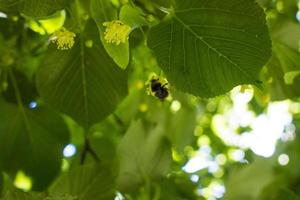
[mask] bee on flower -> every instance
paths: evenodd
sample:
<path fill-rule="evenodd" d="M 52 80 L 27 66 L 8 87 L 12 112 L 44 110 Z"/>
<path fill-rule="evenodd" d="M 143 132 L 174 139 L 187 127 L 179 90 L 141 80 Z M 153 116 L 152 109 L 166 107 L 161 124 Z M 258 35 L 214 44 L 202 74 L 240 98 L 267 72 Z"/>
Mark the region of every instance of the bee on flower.
<path fill-rule="evenodd" d="M 50 38 L 50 41 L 57 44 L 57 49 L 63 50 L 67 50 L 72 48 L 75 42 L 74 38 L 76 37 L 76 34 L 70 31 L 63 27 L 53 33 Z"/>
<path fill-rule="evenodd" d="M 151 78 L 146 82 L 147 92 L 147 94 L 152 96 L 156 97 L 162 101 L 166 100 L 170 95 L 169 87 L 168 86 L 168 82 L 166 79 L 156 75 L 157 74 L 151 74 L 153 75 L 149 77 Z"/>
<path fill-rule="evenodd" d="M 104 22 L 103 25 L 104 27 L 105 25 L 106 29 L 104 33 L 104 38 L 108 44 L 109 43 L 110 43 L 118 45 L 121 43 L 126 43 L 129 37 L 129 35 L 132 29 L 131 28 L 131 27 L 123 23 L 122 21 L 118 20 L 114 20 L 110 22 Z"/>

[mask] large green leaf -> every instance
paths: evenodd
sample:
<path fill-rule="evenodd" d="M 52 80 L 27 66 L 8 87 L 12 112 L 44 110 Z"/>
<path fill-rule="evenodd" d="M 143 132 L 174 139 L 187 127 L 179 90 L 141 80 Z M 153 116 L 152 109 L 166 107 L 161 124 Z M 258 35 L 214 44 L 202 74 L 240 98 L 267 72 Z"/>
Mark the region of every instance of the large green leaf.
<path fill-rule="evenodd" d="M 19 93 L 20 91 L 20 95 L 22 98 L 22 103 L 25 105 L 29 105 L 32 100 L 37 98 L 37 92 L 34 84 L 33 81 L 31 81 L 21 73 L 17 71 L 13 71 L 15 77 L 17 82 Z M 17 92 L 14 87 L 11 79 L 8 79 L 7 82 L 7 86 L 6 90 L 2 93 L 4 99 L 8 102 L 14 103 L 16 104 L 19 102 L 18 101 L 15 94 Z"/>
<path fill-rule="evenodd" d="M 136 189 L 137 186 L 146 182 L 146 181 L 156 179 L 162 177 L 168 170 L 170 165 L 171 159 L 171 147 L 169 143 L 166 139 L 164 135 L 164 131 L 163 127 L 158 125 L 156 128 L 147 132 L 141 121 L 132 122 L 126 134 L 120 143 L 119 149 L 120 161 L 120 167 L 118 181 L 118 188 L 122 191 L 126 191 Z"/>
<path fill-rule="evenodd" d="M 282 189 L 278 192 L 277 196 L 275 200 L 300 200 L 300 197 L 296 195 L 296 194 L 291 191 L 287 189 Z"/>
<path fill-rule="evenodd" d="M 20 4 L 20 1 L 18 0 L 0 0 L 0 11 L 8 12 L 9 11 L 17 11 Z"/>
<path fill-rule="evenodd" d="M 176 0 L 176 6 L 167 20 L 150 29 L 148 45 L 153 51 L 157 59 L 160 66 L 164 71 L 171 84 L 183 91 L 202 97 L 211 97 L 225 93 L 237 85 L 244 84 L 254 84 L 258 83 L 258 76 L 262 67 L 267 61 L 271 54 L 271 44 L 269 36 L 264 13 L 254 0 L 233 0 L 229 1 L 217 0 Z"/>
<path fill-rule="evenodd" d="M 75 200 L 74 197 L 71 196 L 67 194 L 65 194 L 58 196 L 50 196 L 45 193 L 23 192 L 25 191 L 18 190 L 14 188 L 13 189 L 9 189 L 5 194 L 3 198 L 0 199 L 3 200 Z"/>
<path fill-rule="evenodd" d="M 26 15 L 34 17 L 43 17 L 48 16 L 59 10 L 63 9 L 68 3 L 71 0 L 54 0 L 56 1 L 50 0 L 0 0 L 0 11 L 6 11 L 4 12 L 14 11 L 18 11 L 23 13 Z"/>
<path fill-rule="evenodd" d="M 68 141 L 68 131 L 61 117 L 58 115 L 45 108 L 37 108 L 33 110 L 26 109 L 21 105 L 16 106 L 5 102 L 1 99 L 0 104 L 0 163 L 6 171 L 14 173 L 18 170 L 22 170 L 33 179 L 34 189 L 42 189 L 46 187 L 60 171 L 62 155 L 62 148 Z"/>
<path fill-rule="evenodd" d="M 112 200 L 115 194 L 115 188 L 114 177 L 111 170 L 106 167 L 102 165 L 89 164 L 87 165 L 81 166 L 74 169 L 66 174 L 61 176 L 52 186 L 49 191 L 50 195 L 59 197 L 60 196 L 66 195 L 70 197 L 70 199 L 85 200 Z"/>
<path fill-rule="evenodd" d="M 98 27 L 100 35 L 101 40 L 104 46 L 104 47 L 108 53 L 110 55 L 120 68 L 124 69 L 128 66 L 129 62 L 129 42 L 119 44 L 119 45 L 109 43 L 108 44 L 104 38 L 104 33 L 106 28 L 103 25 L 104 22 L 108 22 L 113 20 L 117 20 L 118 18 L 117 10 L 114 8 L 110 0 L 91 0 L 91 10 L 92 16 L 96 23 Z"/>
<path fill-rule="evenodd" d="M 269 72 L 272 77 L 271 89 L 270 91 L 272 100 L 282 100 L 288 98 L 298 97 L 300 94 L 298 87 L 300 80 L 300 54 L 298 49 L 298 45 L 300 38 L 300 26 L 292 21 L 284 18 L 279 18 L 274 25 L 273 23 L 272 26 L 273 54 L 272 58 L 267 66 Z"/>
<path fill-rule="evenodd" d="M 300 71 L 300 55 L 299 50 L 300 30 L 300 26 L 294 22 L 290 20 L 288 20 L 284 18 L 283 19 L 279 18 L 277 23 L 272 26 L 272 34 L 273 46 L 274 46 L 273 50 L 276 55 L 280 60 L 283 69 L 286 74 L 286 72 L 295 71 Z"/>
<path fill-rule="evenodd" d="M 116 66 L 116 65 L 106 52 L 101 43 L 98 36 L 98 32 L 95 24 L 89 24 L 85 31 L 81 34 L 77 36 L 75 44 L 71 50 L 61 51 L 52 46 L 48 51 L 44 60 L 37 74 L 37 81 L 38 89 L 43 99 L 49 104 L 55 108 L 69 115 L 86 128 L 90 127 L 94 123 L 99 122 L 114 111 L 118 104 L 127 94 L 127 73 Z M 88 43 L 93 43 L 91 44 L 85 45 Z"/>
<path fill-rule="evenodd" d="M 257 200 L 259 196 L 262 191 L 273 179 L 273 174 L 271 162 L 261 158 L 257 158 L 254 162 L 249 165 L 238 168 L 231 171 L 230 175 L 226 183 L 226 192 L 223 200 L 235 200 L 242 199 L 253 200 Z"/>
<path fill-rule="evenodd" d="M 43 196 L 40 194 L 30 193 L 24 192 L 20 190 L 14 189 L 12 189 L 8 191 L 7 190 L 3 198 L 0 199 L 3 200 L 44 200 Z M 64 200 L 63 198 L 62 200 Z"/>

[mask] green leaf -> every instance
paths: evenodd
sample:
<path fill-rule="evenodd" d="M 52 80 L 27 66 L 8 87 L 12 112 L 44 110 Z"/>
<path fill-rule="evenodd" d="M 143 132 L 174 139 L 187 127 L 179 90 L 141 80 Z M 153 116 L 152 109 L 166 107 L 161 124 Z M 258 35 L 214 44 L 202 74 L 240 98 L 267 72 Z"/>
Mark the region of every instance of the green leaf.
<path fill-rule="evenodd" d="M 300 30 L 300 26 L 292 21 L 284 19 L 280 19 L 278 23 L 274 25 L 272 33 L 272 37 L 273 43 L 274 48 L 273 49 L 275 54 L 279 59 L 280 62 L 282 66 L 283 71 L 286 73 L 296 71 L 300 71 L 300 55 L 299 50 Z"/>
<path fill-rule="evenodd" d="M 152 2 L 157 5 L 164 7 L 168 7 L 167 8 L 171 6 L 173 0 L 153 0 Z M 145 2 L 147 2 L 146 0 Z"/>
<path fill-rule="evenodd" d="M 48 16 L 54 13 L 59 10 L 63 9 L 69 2 L 71 0 L 54 0 L 56 1 L 50 0 L 0 0 L 0 10 L 6 12 L 14 11 L 18 11 L 25 14 L 25 15 L 33 17 L 43 17 Z"/>
<path fill-rule="evenodd" d="M 170 140 L 171 141 L 174 148 L 179 152 L 183 152 L 184 148 L 193 141 L 194 135 L 194 131 L 196 123 L 196 111 L 190 108 L 183 108 L 185 109 L 181 109 L 173 116 L 168 118 L 172 119 L 168 123 L 166 132 L 168 133 L 167 136 Z"/>
<path fill-rule="evenodd" d="M 70 199 L 85 200 L 112 200 L 115 195 L 115 188 L 114 177 L 111 170 L 105 166 L 96 164 L 89 164 L 75 168 L 71 171 L 66 174 L 61 176 L 50 188 L 49 193 L 53 196 L 60 196 L 67 195 L 71 197 Z"/>
<path fill-rule="evenodd" d="M 168 172 L 170 164 L 172 160 L 171 153 L 171 147 L 169 143 L 166 139 L 164 135 L 164 130 L 162 126 L 158 126 L 148 132 L 146 130 L 143 126 L 141 121 L 132 122 L 132 123 L 123 139 L 121 141 L 119 147 L 120 164 L 120 168 L 118 180 L 118 188 L 122 191 L 127 191 L 135 189 L 138 186 L 148 180 L 160 178 Z"/>
<path fill-rule="evenodd" d="M 2 194 L 4 186 L 4 179 L 3 174 L 1 168 L 0 170 L 0 196 L 2 196 Z"/>
<path fill-rule="evenodd" d="M 170 83 L 174 85 L 177 89 L 202 97 L 213 97 L 227 92 L 237 85 L 244 84 L 257 84 L 260 71 L 271 55 L 271 45 L 263 9 L 258 6 L 253 0 L 233 0 L 231 1 L 215 0 L 208 1 L 204 0 L 176 0 L 176 6 L 167 20 L 150 29 L 149 36 L 148 45 L 153 51 L 157 59 L 160 66 L 164 71 Z"/>
<path fill-rule="evenodd" d="M 199 200 L 199 198 L 195 191 L 197 190 L 197 184 L 192 182 L 190 179 L 189 175 L 182 173 L 183 174 L 177 173 L 179 174 L 174 174 L 166 179 L 159 182 L 162 191 L 161 195 L 159 199 L 162 200 L 172 199 L 173 200 L 182 200 L 186 199 L 193 200 Z"/>
<path fill-rule="evenodd" d="M 300 200 L 300 197 L 296 195 L 296 194 L 291 191 L 287 189 L 281 189 L 278 193 L 277 198 L 276 196 L 275 200 Z"/>
<path fill-rule="evenodd" d="M 18 11 L 19 7 L 21 3 L 21 1 L 19 0 L 0 0 L 0 11 L 8 12 L 13 11 Z"/>
<path fill-rule="evenodd" d="M 300 63 L 299 65 L 300 59 L 299 47 L 300 33 L 300 29 L 299 25 L 289 20 L 283 19 L 279 19 L 277 23 L 273 26 L 272 32 L 273 50 L 275 54 L 279 59 L 282 66 L 282 69 L 286 72 L 298 70 L 300 70 Z"/>
<path fill-rule="evenodd" d="M 15 173 L 18 170 L 22 170 L 33 179 L 34 188 L 38 190 L 43 189 L 47 186 L 60 171 L 62 155 L 62 148 L 68 141 L 68 134 L 67 129 L 61 117 L 47 109 L 42 107 L 31 110 L 25 108 L 21 105 L 17 106 L 5 102 L 1 99 L 0 104 L 0 113 L 6 113 L 0 115 L 0 165 L 2 165 L 4 170 Z"/>
<path fill-rule="evenodd" d="M 13 71 L 14 75 L 16 78 L 17 83 L 19 92 L 20 92 L 20 96 L 22 97 L 22 103 L 25 105 L 29 105 L 30 102 L 37 98 L 37 92 L 34 84 L 33 81 L 28 80 L 28 78 L 24 75 L 21 73 L 17 71 Z M 16 105 L 18 101 L 15 94 L 17 92 L 13 86 L 12 80 L 10 78 L 6 81 L 8 81 L 8 85 L 6 89 L 2 94 L 4 99 L 8 102 L 15 103 Z"/>
<path fill-rule="evenodd" d="M 127 4 L 123 6 L 122 7 L 120 11 L 119 17 L 121 21 L 122 21 L 126 24 L 132 27 L 133 28 L 147 25 L 148 24 L 145 18 L 145 15 L 141 9 L 137 7 L 134 7 L 128 4 Z"/>
<path fill-rule="evenodd" d="M 110 0 L 91 0 L 91 9 L 92 17 L 96 23 L 98 27 L 100 35 L 101 40 L 106 50 L 116 63 L 121 69 L 126 69 L 129 63 L 129 42 L 124 43 L 120 43 L 119 45 L 109 43 L 108 44 L 104 38 L 104 34 L 106 27 L 103 26 L 103 23 L 118 19 L 118 15 L 116 10 L 113 6 Z"/>
<path fill-rule="evenodd" d="M 285 73 L 284 78 L 285 84 L 290 85 L 292 85 L 297 77 L 300 75 L 300 71 L 293 71 Z"/>
<path fill-rule="evenodd" d="M 226 192 L 223 200 L 233 200 L 242 199 L 253 200 L 257 200 L 264 187 L 266 187 L 272 180 L 273 176 L 272 167 L 269 161 L 261 158 L 257 158 L 252 164 L 235 169 L 231 172 L 227 182 L 225 185 L 226 187 Z"/>
<path fill-rule="evenodd" d="M 20 190 L 14 189 L 10 189 L 12 190 L 7 191 L 4 196 L 1 200 L 49 200 L 47 199 L 48 198 L 44 199 L 41 194 L 34 193 L 30 193 L 24 192 Z"/>
<path fill-rule="evenodd" d="M 273 45 L 273 49 L 276 56 L 278 57 L 282 67 L 285 73 L 293 71 L 300 71 L 300 54 L 298 50 L 293 50 L 295 49 L 290 48 L 284 44 L 278 43 L 274 41 Z"/>
<path fill-rule="evenodd" d="M 285 80 L 284 78 L 285 74 L 282 68 L 280 61 L 276 56 L 272 56 L 271 60 L 270 61 L 267 66 L 269 74 L 270 74 L 272 78 L 272 82 L 269 85 L 270 89 L 271 99 L 273 101 L 285 100 L 287 98 L 293 98 L 299 96 L 300 96 L 299 83 L 300 85 L 300 76 L 293 77 L 293 84 L 286 84 Z"/>
<path fill-rule="evenodd" d="M 52 45 L 46 54 L 47 55 L 42 63 L 40 68 L 37 73 L 37 82 L 38 90 L 42 97 L 48 104 L 62 112 L 68 114 L 76 121 L 87 129 L 93 124 L 102 120 L 114 111 L 118 104 L 127 94 L 127 73 L 118 68 L 111 58 L 109 57 L 98 38 L 98 32 L 94 23 L 90 23 L 86 28 L 85 32 L 77 35 L 75 44 L 71 50 L 63 51 L 58 50 Z"/>
<path fill-rule="evenodd" d="M 299 77 L 300 69 L 300 54 L 298 49 L 298 45 L 300 38 L 300 29 L 299 25 L 291 21 L 284 18 L 282 19 L 280 18 L 276 23 L 272 25 L 273 54 L 274 54 L 267 66 L 271 76 L 273 80 L 271 84 L 271 94 L 272 100 L 282 100 L 286 98 L 291 98 L 300 96 L 298 86 L 300 82 L 300 75 Z"/>
<path fill-rule="evenodd" d="M 74 197 L 71 196 L 67 194 L 65 194 L 58 196 L 50 196 L 45 194 L 47 193 L 40 193 L 28 192 L 24 192 L 20 190 L 13 188 L 14 189 L 9 189 L 5 194 L 5 196 L 0 200 L 75 200 Z"/>
<path fill-rule="evenodd" d="M 277 43 L 283 44 L 288 47 L 294 50 L 298 51 L 299 45 L 298 43 L 300 38 L 300 29 L 299 24 L 298 24 L 293 21 L 289 19 L 283 18 L 285 17 L 281 17 L 273 24 L 271 24 L 271 28 L 272 32 L 271 31 L 272 37 L 272 41 L 274 41 Z"/>

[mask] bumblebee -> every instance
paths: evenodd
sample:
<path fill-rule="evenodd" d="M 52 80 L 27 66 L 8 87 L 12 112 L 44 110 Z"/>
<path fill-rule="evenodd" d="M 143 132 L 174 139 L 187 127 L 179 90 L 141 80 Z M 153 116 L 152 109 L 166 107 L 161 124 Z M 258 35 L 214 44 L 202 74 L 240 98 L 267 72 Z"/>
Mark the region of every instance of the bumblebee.
<path fill-rule="evenodd" d="M 169 96 L 169 92 L 168 83 L 165 79 L 161 79 L 161 78 L 155 75 L 148 81 L 148 94 L 149 94 L 156 97 L 162 101 L 163 101 Z"/>

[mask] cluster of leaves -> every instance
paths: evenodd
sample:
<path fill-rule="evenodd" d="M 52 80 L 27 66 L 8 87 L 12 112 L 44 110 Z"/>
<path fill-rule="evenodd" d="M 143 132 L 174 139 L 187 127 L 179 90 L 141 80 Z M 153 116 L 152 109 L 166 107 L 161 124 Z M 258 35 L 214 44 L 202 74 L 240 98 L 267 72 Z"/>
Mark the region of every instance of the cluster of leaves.
<path fill-rule="evenodd" d="M 296 4 L 283 2 L 283 10 L 278 10 L 274 1 L 260 1 L 261 6 L 253 0 L 155 0 L 151 1 L 143 0 L 0 0 L 0 11 L 6 14 L 8 18 L 0 18 L 0 173 L 0 190 L 3 190 L 2 199 L 35 199 L 39 200 L 70 199 L 94 200 L 113 199 L 119 191 L 127 199 L 202 199 L 196 193 L 198 185 L 206 185 L 205 176 L 197 183 L 190 181 L 190 175 L 181 170 L 182 165 L 188 160 L 189 154 L 186 147 L 197 148 L 197 139 L 194 134 L 194 130 L 200 116 L 211 117 L 212 113 L 201 109 L 209 101 L 198 99 L 218 96 L 226 93 L 236 86 L 244 84 L 253 84 L 264 92 L 257 91 L 257 101 L 265 106 L 269 99 L 278 100 L 299 97 L 297 86 L 300 72 L 298 43 L 300 39 L 300 28 L 294 20 Z M 161 102 L 145 93 L 144 83 L 147 79 L 150 72 L 164 73 L 169 82 L 173 99 L 177 99 L 181 104 L 181 109 L 175 112 L 170 109 L 172 102 Z M 49 44 L 50 30 L 46 23 L 58 24 L 60 18 L 65 18 L 63 27 L 76 34 L 74 45 L 69 50 L 58 50 L 54 43 Z M 119 20 L 132 28 L 128 40 L 117 45 L 106 41 L 104 22 Z M 262 177 L 263 181 L 254 188 L 256 193 L 249 197 L 241 191 L 248 191 L 246 186 L 240 189 L 241 193 L 231 192 L 230 185 L 234 188 L 240 180 L 229 179 L 228 199 L 244 198 L 255 199 L 269 182 L 263 178 L 269 175 L 272 167 L 265 166 L 266 170 Z M 26 173 L 32 180 L 34 193 L 25 193 L 12 188 L 12 180 L 20 170 Z M 63 147 L 69 143 L 75 144 L 80 153 L 67 160 L 69 170 L 61 171 Z M 227 151 L 227 147 L 212 133 L 209 121 L 204 132 L 217 144 L 213 152 Z M 253 169 L 259 172 L 262 162 L 258 161 L 240 173 L 247 178 Z M 285 196 L 290 195 L 292 200 L 294 195 L 290 190 L 284 189 Z M 285 179 L 285 188 L 294 189 L 288 185 L 290 179 Z M 282 188 L 276 188 L 272 198 L 277 198 L 275 193 Z M 271 49 L 271 37 L 274 43 Z"/>

